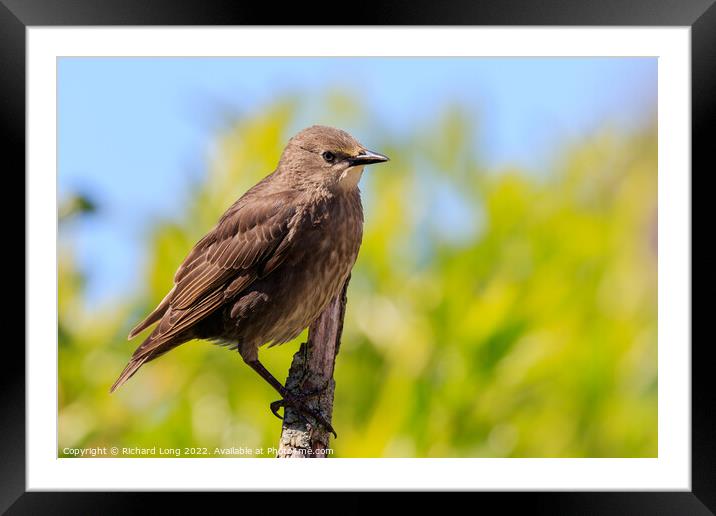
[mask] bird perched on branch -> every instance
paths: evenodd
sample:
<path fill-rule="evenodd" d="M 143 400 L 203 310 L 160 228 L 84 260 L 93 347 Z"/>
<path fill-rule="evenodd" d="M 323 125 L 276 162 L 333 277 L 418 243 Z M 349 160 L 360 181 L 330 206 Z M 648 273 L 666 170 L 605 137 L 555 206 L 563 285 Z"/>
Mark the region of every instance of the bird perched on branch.
<path fill-rule="evenodd" d="M 124 370 L 111 388 L 111 393 L 134 375 L 141 366 L 191 339 L 206 339 L 238 350 L 244 361 L 282 395 L 282 402 L 310 415 L 333 432 L 332 428 L 321 416 L 304 407 L 301 400 L 291 394 L 258 360 L 258 348 L 264 344 L 277 345 L 295 338 L 319 316 L 331 299 L 338 295 L 357 257 L 362 237 L 363 216 L 358 183 L 365 165 L 389 161 L 386 156 L 368 150 L 349 134 L 341 130 L 324 126 L 311 126 L 290 139 L 282 154 L 276 170 L 245 193 L 223 214 L 214 228 L 195 245 L 176 272 L 173 287 L 153 312 L 130 332 L 129 340 L 158 321 L 156 327 L 136 350 Z"/>

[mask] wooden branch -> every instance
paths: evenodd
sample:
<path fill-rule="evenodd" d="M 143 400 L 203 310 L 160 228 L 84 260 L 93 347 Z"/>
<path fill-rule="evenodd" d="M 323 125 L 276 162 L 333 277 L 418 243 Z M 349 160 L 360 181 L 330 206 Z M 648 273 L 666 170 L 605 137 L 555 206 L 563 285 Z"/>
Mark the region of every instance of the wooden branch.
<path fill-rule="evenodd" d="M 288 390 L 297 395 L 315 392 L 326 387 L 319 395 L 306 400 L 306 406 L 318 412 L 330 423 L 332 418 L 335 383 L 333 376 L 336 357 L 339 350 L 347 299 L 346 293 L 350 277 L 349 275 L 340 294 L 332 300 L 315 322 L 309 327 L 308 342 L 302 344 L 294 356 L 287 380 L 285 384 Z M 310 418 L 301 417 L 292 407 L 286 407 L 277 458 L 321 458 L 329 456 L 329 432 Z"/>

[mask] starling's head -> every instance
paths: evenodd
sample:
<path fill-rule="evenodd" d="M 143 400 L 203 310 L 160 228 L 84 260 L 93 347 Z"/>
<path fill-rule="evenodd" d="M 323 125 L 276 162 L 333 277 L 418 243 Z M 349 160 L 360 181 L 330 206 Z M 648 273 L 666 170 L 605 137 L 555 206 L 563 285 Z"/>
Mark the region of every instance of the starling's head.
<path fill-rule="evenodd" d="M 278 170 L 295 176 L 303 184 L 326 186 L 332 189 L 348 190 L 356 187 L 365 165 L 389 161 L 386 156 L 368 150 L 349 134 L 337 128 L 315 125 L 301 131 L 290 139 L 282 155 Z"/>

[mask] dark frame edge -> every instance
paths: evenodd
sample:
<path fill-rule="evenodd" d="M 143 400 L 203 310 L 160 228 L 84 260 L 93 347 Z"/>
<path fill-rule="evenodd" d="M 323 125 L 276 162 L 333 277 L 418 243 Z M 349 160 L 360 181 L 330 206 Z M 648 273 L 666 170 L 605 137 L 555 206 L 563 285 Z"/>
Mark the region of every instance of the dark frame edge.
<path fill-rule="evenodd" d="M 708 516 L 713 514 L 691 492 L 487 492 L 469 493 L 449 493 L 452 503 L 476 507 L 500 507 L 500 513 L 531 514 L 550 516 L 582 514 L 587 515 L 617 514 L 659 516 L 685 515 L 694 516 Z M 272 493 L 186 492 L 152 492 L 130 493 L 68 492 L 60 493 L 34 492 L 21 496 L 6 514 L 10 516 L 44 514 L 95 514 L 123 516 L 127 514 L 155 514 L 154 507 L 161 507 L 163 511 L 181 514 L 195 514 L 205 512 L 208 507 L 240 502 L 236 507 L 263 506 L 274 502 Z M 377 498 L 383 498 L 386 493 L 334 492 L 320 494 L 322 507 L 332 507 L 353 514 L 364 514 L 375 510 Z M 292 503 L 308 506 L 316 505 L 316 493 L 304 492 L 290 492 Z M 429 504 L 428 496 L 435 493 L 415 492 L 410 494 L 410 501 L 426 508 Z M 339 502 L 334 501 L 337 495 L 342 495 Z M 443 501 L 437 508 L 445 509 Z"/>
<path fill-rule="evenodd" d="M 62 2 L 57 0 L 1 0 L 27 25 L 257 25 L 398 25 L 402 26 L 459 25 L 495 25 L 658 26 L 690 26 L 709 6 L 714 0 L 628 0 L 603 0 L 596 2 L 577 0 L 503 0 L 499 1 L 445 0 L 438 5 L 432 0 L 393 1 L 365 0 L 351 9 L 349 16 L 336 16 L 334 2 L 323 1 L 305 2 L 284 2 L 279 10 L 273 2 L 252 2 L 249 7 L 233 0 L 183 0 L 180 4 L 173 0 L 101 0 L 76 0 Z"/>
<path fill-rule="evenodd" d="M 0 133 L 3 146 L 3 167 L 8 173 L 5 178 L 24 179 L 21 188 L 23 201 L 26 193 L 25 178 L 25 64 L 25 24 L 10 11 L 4 4 L 0 3 L 0 61 L 3 72 L 0 100 Z M 25 492 L 26 469 L 25 458 L 25 348 L 16 341 L 14 345 L 5 346 L 3 351 L 8 353 L 3 359 L 5 366 L 0 377 L 0 408 L 4 420 L 0 445 L 0 514 Z M 23 270 L 27 279 L 26 256 L 26 228 L 23 226 L 23 234 L 16 237 L 15 242 L 22 242 Z M 13 198 L 20 193 L 13 187 Z M 26 301 L 24 293 L 23 298 L 23 309 Z"/>
<path fill-rule="evenodd" d="M 692 168 L 691 172 L 692 228 L 691 240 L 692 258 L 692 358 L 692 493 L 716 514 L 716 419 L 714 415 L 716 396 L 713 381 L 712 360 L 708 359 L 708 339 L 697 342 L 694 338 L 693 321 L 698 306 L 694 303 L 693 276 L 695 267 L 694 254 L 694 231 L 696 221 L 712 219 L 712 215 L 705 214 L 697 218 L 693 209 L 694 191 L 693 185 L 696 169 L 704 176 L 713 170 L 713 135 L 716 131 L 716 2 L 712 4 L 695 22 L 691 27 L 692 79 Z M 704 267 L 699 266 L 699 270 L 703 271 Z"/>

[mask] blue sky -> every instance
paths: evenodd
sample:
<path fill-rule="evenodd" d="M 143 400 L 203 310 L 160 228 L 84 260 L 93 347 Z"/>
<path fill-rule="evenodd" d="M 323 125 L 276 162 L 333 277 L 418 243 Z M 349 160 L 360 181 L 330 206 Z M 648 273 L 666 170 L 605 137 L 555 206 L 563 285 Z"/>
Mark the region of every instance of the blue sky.
<path fill-rule="evenodd" d="M 74 226 L 66 236 L 73 239 L 81 265 L 88 274 L 88 299 L 96 304 L 139 288 L 137 278 L 142 265 L 142 243 L 148 219 L 177 216 L 175 199 L 187 191 L 191 178 L 200 174 L 223 112 L 251 114 L 286 94 L 298 95 L 303 105 L 296 128 L 329 121 L 316 119 L 324 92 L 340 89 L 357 95 L 369 108 L 375 124 L 398 133 L 430 119 L 445 107 L 458 103 L 479 121 L 480 147 L 485 164 L 496 169 L 514 164 L 534 171 L 544 167 L 561 143 L 582 137 L 603 124 L 626 128 L 639 124 L 656 112 L 657 84 L 657 60 L 653 58 L 61 58 L 58 75 L 58 167 L 60 196 L 78 190 L 92 195 L 102 205 L 100 213 Z M 347 128 L 370 148 L 369 127 L 361 126 L 359 131 Z"/>

